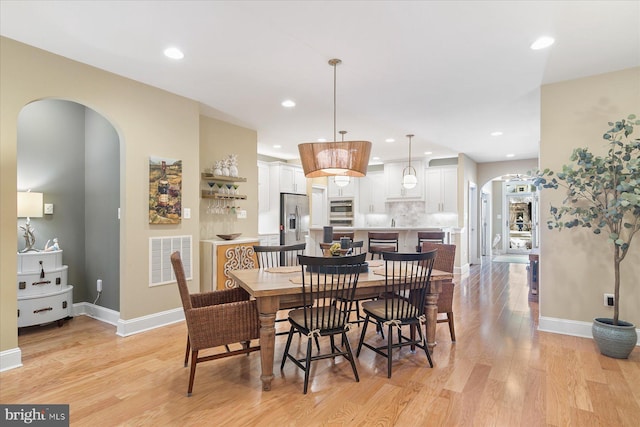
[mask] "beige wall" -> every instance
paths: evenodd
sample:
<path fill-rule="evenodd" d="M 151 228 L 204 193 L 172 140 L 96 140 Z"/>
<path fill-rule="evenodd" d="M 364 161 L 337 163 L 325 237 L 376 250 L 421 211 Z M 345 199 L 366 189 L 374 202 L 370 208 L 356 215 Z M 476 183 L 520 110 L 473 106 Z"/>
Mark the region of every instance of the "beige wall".
<path fill-rule="evenodd" d="M 120 320 L 128 320 L 180 307 L 180 300 L 174 284 L 149 288 L 148 283 L 148 249 L 150 237 L 180 235 L 193 235 L 193 290 L 198 289 L 199 277 L 200 164 L 199 107 L 197 102 L 54 55 L 5 38 L 0 38 L 0 59 L 0 211 L 2 220 L 0 224 L 0 351 L 17 348 L 16 289 L 16 163 L 17 117 L 23 106 L 37 99 L 56 98 L 74 101 L 92 108 L 110 121 L 118 132 L 121 142 L 120 296 Z M 148 225 L 148 156 L 175 158 L 183 160 L 183 207 L 192 209 L 192 217 L 178 225 Z M 216 131 L 240 136 L 242 142 L 252 141 L 253 156 L 255 156 L 255 132 L 236 128 L 232 129 L 214 121 L 204 120 L 205 142 L 215 140 Z M 242 160 L 241 169 L 254 183 L 247 186 L 248 193 L 254 187 L 257 175 L 254 158 Z M 247 233 L 256 233 L 257 219 L 247 219 Z M 254 189 L 247 208 L 255 210 L 256 197 Z M 233 148 L 235 153 L 244 154 L 244 149 Z M 229 147 L 222 151 L 228 155 Z"/>
<path fill-rule="evenodd" d="M 600 154 L 606 153 L 607 145 L 601 136 L 608 129 L 607 122 L 627 117 L 631 113 L 640 114 L 640 67 L 626 70 L 543 86 L 541 100 L 541 138 L 540 167 L 559 171 L 563 164 L 569 163 L 569 156 L 575 147 L 588 147 Z M 613 276 L 612 247 L 607 243 L 605 234 L 597 236 L 587 229 L 553 230 L 541 226 L 540 316 L 545 317 L 590 322 L 596 317 L 613 317 L 613 310 L 603 306 L 603 293 L 613 293 Z M 621 268 L 621 293 L 620 318 L 631 322 L 640 328 L 640 241 L 636 238 Z M 560 191 L 543 190 L 541 194 L 541 223 L 545 225 L 550 203 L 559 206 L 565 195 Z"/>
<path fill-rule="evenodd" d="M 201 199 L 200 204 L 200 238 L 205 239 L 215 238 L 215 234 L 223 234 L 240 232 L 245 237 L 257 237 L 258 229 L 258 210 L 257 131 L 236 126 L 226 122 L 207 117 L 200 116 L 200 171 L 204 171 L 211 166 L 214 161 L 227 158 L 229 154 L 238 154 L 239 177 L 247 178 L 247 183 L 239 183 L 239 193 L 248 196 L 246 200 L 239 201 L 238 205 L 247 211 L 247 219 L 238 219 L 234 216 L 211 215 L 205 213 L 210 199 Z M 206 189 L 210 188 L 204 182 L 200 182 L 200 189 Z"/>

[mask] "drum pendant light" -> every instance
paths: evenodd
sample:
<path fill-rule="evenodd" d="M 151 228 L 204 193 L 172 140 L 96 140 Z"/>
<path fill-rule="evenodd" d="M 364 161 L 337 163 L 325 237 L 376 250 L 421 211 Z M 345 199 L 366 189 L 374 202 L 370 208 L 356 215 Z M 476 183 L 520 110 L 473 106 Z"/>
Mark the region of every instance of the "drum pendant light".
<path fill-rule="evenodd" d="M 361 177 L 366 176 L 367 169 L 371 148 L 371 142 L 367 141 L 336 141 L 336 66 L 342 62 L 340 59 L 331 59 L 329 63 L 334 69 L 334 134 L 333 142 L 300 143 L 298 146 L 301 162 L 306 177 L 310 178 L 326 176 L 346 176 Z"/>

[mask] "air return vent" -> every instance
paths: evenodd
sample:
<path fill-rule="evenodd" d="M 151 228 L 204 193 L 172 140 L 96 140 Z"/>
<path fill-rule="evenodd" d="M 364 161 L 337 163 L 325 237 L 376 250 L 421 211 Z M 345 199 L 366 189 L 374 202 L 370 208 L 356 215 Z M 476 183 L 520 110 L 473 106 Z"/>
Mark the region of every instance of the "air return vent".
<path fill-rule="evenodd" d="M 175 282 L 175 276 L 171 265 L 170 256 L 173 252 L 178 251 L 180 252 L 185 272 L 186 279 L 192 279 L 192 236 L 156 237 L 149 239 L 149 254 L 150 258 L 149 263 L 150 268 L 149 275 L 149 286 L 156 286 Z"/>

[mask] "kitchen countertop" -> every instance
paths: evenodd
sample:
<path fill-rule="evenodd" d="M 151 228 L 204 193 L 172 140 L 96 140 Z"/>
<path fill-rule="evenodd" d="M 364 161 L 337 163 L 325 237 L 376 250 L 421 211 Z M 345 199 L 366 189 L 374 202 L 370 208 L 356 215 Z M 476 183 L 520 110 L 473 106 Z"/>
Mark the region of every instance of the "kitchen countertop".
<path fill-rule="evenodd" d="M 385 227 L 359 227 L 333 227 L 334 231 L 385 231 L 389 230 L 408 231 L 418 231 L 441 230 L 450 230 L 451 232 L 455 232 L 454 230 L 459 229 L 457 227 L 443 226 L 430 226 L 418 227 L 414 226 L 410 227 L 403 227 L 399 226 L 393 227 L 389 226 Z M 310 231 L 323 231 L 323 227 L 310 227 Z"/>

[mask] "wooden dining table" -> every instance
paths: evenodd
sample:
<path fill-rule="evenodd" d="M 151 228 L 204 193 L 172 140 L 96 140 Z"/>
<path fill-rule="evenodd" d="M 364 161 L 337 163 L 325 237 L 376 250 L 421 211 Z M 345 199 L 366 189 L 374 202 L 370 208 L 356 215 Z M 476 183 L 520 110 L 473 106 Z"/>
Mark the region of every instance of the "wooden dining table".
<path fill-rule="evenodd" d="M 273 372 L 275 341 L 275 324 L 276 314 L 282 303 L 293 301 L 301 296 L 302 292 L 301 277 L 301 267 L 281 267 L 277 268 L 236 270 L 229 271 L 229 275 L 235 279 L 236 283 L 256 299 L 259 313 L 260 325 L 260 335 L 261 379 L 264 391 L 271 391 L 271 382 L 274 377 Z M 451 273 L 433 270 L 426 298 L 426 337 L 428 348 L 432 352 L 436 344 L 435 339 L 437 316 L 437 302 L 442 283 L 453 278 Z M 360 274 L 356 289 L 356 296 L 365 294 L 369 295 L 384 291 L 385 277 L 370 266 L 369 271 Z"/>

